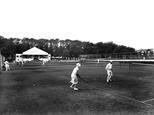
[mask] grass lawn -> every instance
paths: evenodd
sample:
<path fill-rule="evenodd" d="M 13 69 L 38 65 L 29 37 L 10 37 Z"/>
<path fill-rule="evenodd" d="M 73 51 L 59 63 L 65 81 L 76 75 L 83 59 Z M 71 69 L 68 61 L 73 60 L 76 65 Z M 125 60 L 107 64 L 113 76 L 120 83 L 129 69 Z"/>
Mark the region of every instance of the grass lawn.
<path fill-rule="evenodd" d="M 122 64 L 121 70 L 119 64 L 120 63 L 113 63 L 113 67 L 114 71 L 113 81 L 108 83 L 106 81 L 106 74 L 105 67 L 107 63 L 102 63 L 98 64 L 94 63 L 82 63 L 79 73 L 83 78 L 87 80 L 88 84 L 85 83 L 79 79 L 79 84 L 76 86 L 80 89 L 77 92 L 69 88 L 70 84 L 70 75 L 72 71 L 76 64 L 72 62 L 71 63 L 65 62 L 60 63 L 56 62 L 49 62 L 45 67 L 41 66 L 41 63 L 28 63 L 23 66 L 25 67 L 17 67 L 13 64 L 11 64 L 11 71 L 3 71 L 0 75 L 0 113 L 3 115 L 79 115 L 130 115 L 153 115 L 154 113 L 154 66 L 134 64 L 132 64 L 129 71 L 128 64 Z"/>

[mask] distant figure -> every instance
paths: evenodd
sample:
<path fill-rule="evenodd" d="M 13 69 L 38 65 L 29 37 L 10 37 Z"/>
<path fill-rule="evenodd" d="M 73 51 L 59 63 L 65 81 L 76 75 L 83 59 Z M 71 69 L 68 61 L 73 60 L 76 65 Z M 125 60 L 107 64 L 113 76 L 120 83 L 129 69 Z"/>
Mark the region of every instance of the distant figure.
<path fill-rule="evenodd" d="M 77 63 L 75 68 L 73 70 L 71 76 L 71 81 L 70 82 L 72 83 L 70 87 L 71 88 L 75 89 L 73 90 L 78 90 L 78 88 L 76 88 L 76 86 L 78 82 L 77 73 L 78 75 L 79 67 L 82 65 L 79 63 Z"/>
<path fill-rule="evenodd" d="M 21 67 L 22 65 L 23 67 L 24 63 L 23 59 L 17 59 L 16 62 L 17 66 Z"/>
<path fill-rule="evenodd" d="M 100 61 L 98 58 L 97 61 L 98 65 Z"/>
<path fill-rule="evenodd" d="M 45 66 L 46 61 L 44 60 L 42 60 L 42 66 Z"/>
<path fill-rule="evenodd" d="M 22 67 L 24 65 L 24 61 L 22 59 L 21 63 Z"/>
<path fill-rule="evenodd" d="M 7 60 L 4 62 L 6 71 L 9 71 L 10 69 L 9 62 Z"/>
<path fill-rule="evenodd" d="M 16 60 L 16 65 L 19 66 L 20 64 L 19 63 L 19 59 Z"/>
<path fill-rule="evenodd" d="M 107 82 L 112 81 L 111 78 L 113 75 L 112 65 L 112 61 L 111 61 L 106 65 L 105 69 L 107 72 Z"/>

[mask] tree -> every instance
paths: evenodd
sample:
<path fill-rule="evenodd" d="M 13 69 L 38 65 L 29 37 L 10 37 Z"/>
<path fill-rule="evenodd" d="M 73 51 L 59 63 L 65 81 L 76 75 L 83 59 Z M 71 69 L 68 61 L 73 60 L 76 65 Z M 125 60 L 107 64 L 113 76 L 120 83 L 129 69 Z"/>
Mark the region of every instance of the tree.
<path fill-rule="evenodd" d="M 73 58 L 73 57 L 77 58 L 82 54 L 97 54 L 116 53 L 120 53 L 135 52 L 135 49 L 130 47 L 127 47 L 123 45 L 118 45 L 112 42 L 102 43 L 104 42 L 99 42 L 95 44 L 94 44 L 90 42 L 82 42 L 78 40 L 72 40 L 68 39 L 64 40 L 54 39 L 50 39 L 50 40 L 42 38 L 38 40 L 37 40 L 33 38 L 26 38 L 26 37 L 22 39 L 16 38 L 8 38 L 10 39 L 5 38 L 2 36 L 0 36 L 0 47 L 2 54 L 6 57 L 15 57 L 16 52 L 17 53 L 21 53 L 35 46 L 51 54 L 51 56 L 62 56 L 68 58 Z"/>

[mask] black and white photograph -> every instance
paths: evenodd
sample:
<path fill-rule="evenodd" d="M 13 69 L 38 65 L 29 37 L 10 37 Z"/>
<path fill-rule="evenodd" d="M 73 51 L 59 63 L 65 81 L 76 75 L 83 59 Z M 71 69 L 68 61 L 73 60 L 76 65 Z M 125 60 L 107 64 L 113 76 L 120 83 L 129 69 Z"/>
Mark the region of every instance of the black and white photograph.
<path fill-rule="evenodd" d="M 154 115 L 154 28 L 154 0 L 0 0 L 0 115 Z"/>

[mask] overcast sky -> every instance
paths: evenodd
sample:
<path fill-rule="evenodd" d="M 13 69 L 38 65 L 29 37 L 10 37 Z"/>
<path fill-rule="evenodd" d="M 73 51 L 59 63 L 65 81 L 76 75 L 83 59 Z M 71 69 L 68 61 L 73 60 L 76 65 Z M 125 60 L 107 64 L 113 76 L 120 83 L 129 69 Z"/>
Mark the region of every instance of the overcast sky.
<path fill-rule="evenodd" d="M 69 39 L 74 40 L 87 41 L 95 43 L 100 42 L 107 42 L 112 41 L 117 44 L 132 47 L 136 49 L 147 48 L 154 48 L 154 0 L 0 0 L 0 35 L 8 38 L 12 37 L 16 37 L 21 39 L 25 37 L 38 39 L 41 38 L 50 39 L 54 39 L 58 38 L 61 40 Z"/>

